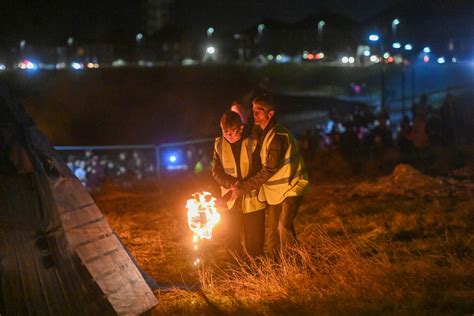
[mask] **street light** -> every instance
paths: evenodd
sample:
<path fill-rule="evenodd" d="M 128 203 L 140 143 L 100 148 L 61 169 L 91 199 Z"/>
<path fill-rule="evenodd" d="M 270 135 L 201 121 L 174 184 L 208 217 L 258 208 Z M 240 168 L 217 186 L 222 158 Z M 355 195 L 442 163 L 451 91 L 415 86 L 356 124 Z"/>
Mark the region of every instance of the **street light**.
<path fill-rule="evenodd" d="M 261 36 L 262 35 L 265 28 L 265 25 L 263 24 L 259 24 L 257 28 L 258 32 L 258 34 Z"/>
<path fill-rule="evenodd" d="M 215 48 L 212 46 L 210 46 L 206 48 L 206 53 L 212 55 L 215 53 Z"/>
<path fill-rule="evenodd" d="M 145 36 L 141 33 L 137 33 L 135 38 L 136 40 L 136 47 L 137 61 L 140 66 L 143 63 L 142 58 L 142 47 L 141 43 L 144 37 Z"/>
<path fill-rule="evenodd" d="M 392 30 L 394 37 L 396 34 L 397 27 L 400 23 L 400 20 L 397 18 L 395 18 L 392 22 Z"/>
<path fill-rule="evenodd" d="M 322 40 L 324 26 L 326 25 L 326 22 L 323 20 L 320 20 L 318 23 L 318 41 L 321 46 Z"/>
<path fill-rule="evenodd" d="M 209 27 L 207 30 L 207 36 L 210 37 L 212 36 L 215 30 L 213 27 Z"/>
<path fill-rule="evenodd" d="M 370 34 L 369 36 L 369 40 L 372 42 L 376 42 L 379 41 L 380 37 L 378 34 Z"/>
<path fill-rule="evenodd" d="M 383 42 L 381 38 L 378 34 L 373 33 L 369 35 L 369 40 L 374 43 L 378 43 L 379 45 L 379 50 L 381 69 L 381 82 L 380 80 L 381 88 L 381 107 L 384 112 L 385 112 L 385 63 L 382 57 L 382 55 L 384 51 Z"/>

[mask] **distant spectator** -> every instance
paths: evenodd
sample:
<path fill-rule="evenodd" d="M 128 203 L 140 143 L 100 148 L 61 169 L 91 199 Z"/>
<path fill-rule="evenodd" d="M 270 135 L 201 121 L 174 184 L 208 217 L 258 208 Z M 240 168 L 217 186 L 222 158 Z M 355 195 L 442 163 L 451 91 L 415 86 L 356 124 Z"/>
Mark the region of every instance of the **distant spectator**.
<path fill-rule="evenodd" d="M 419 103 L 414 103 L 411 108 L 413 120 L 414 120 L 419 116 L 426 118 L 430 109 L 430 105 L 428 103 L 428 98 L 427 94 L 422 94 L 420 97 Z"/>
<path fill-rule="evenodd" d="M 399 149 L 401 157 L 401 161 L 406 163 L 411 161 L 411 158 L 413 153 L 412 130 L 408 116 L 404 116 L 401 123 L 399 132 L 397 136 L 397 145 Z"/>
<path fill-rule="evenodd" d="M 346 127 L 345 132 L 342 136 L 341 143 L 341 153 L 344 159 L 351 167 L 353 173 L 356 174 L 360 171 L 360 150 L 359 141 L 355 126 L 352 121 L 346 122 Z"/>
<path fill-rule="evenodd" d="M 428 116 L 426 126 L 426 132 L 428 139 L 429 144 L 432 145 L 439 145 L 443 143 L 442 138 L 441 124 L 441 119 L 438 112 L 433 110 L 434 109 L 430 109 L 428 112 Z"/>
<path fill-rule="evenodd" d="M 91 157 L 90 164 L 90 171 L 87 175 L 87 184 L 90 189 L 99 189 L 101 186 L 104 180 L 105 176 L 105 172 L 104 168 L 99 162 L 99 156 L 95 155 Z"/>
<path fill-rule="evenodd" d="M 428 144 L 428 137 L 426 133 L 426 115 L 422 112 L 418 112 L 418 113 L 413 122 L 413 126 L 412 131 L 411 138 L 415 147 L 418 148 L 422 148 L 427 146 Z"/>
<path fill-rule="evenodd" d="M 452 142 L 456 143 L 457 139 L 455 131 L 456 126 L 455 125 L 455 110 L 454 98 L 452 94 L 448 90 L 448 92 L 440 108 L 441 128 L 441 133 L 444 143 L 448 145 L 452 143 Z"/>
<path fill-rule="evenodd" d="M 393 157 L 394 155 L 392 136 L 391 130 L 388 125 L 388 118 L 386 114 L 383 114 L 378 117 L 376 126 L 369 133 L 367 140 L 371 167 L 372 171 L 381 172 L 385 172 L 391 168 L 391 164 L 394 159 Z"/>
<path fill-rule="evenodd" d="M 66 163 L 68 167 L 71 171 L 73 174 L 75 170 L 74 160 L 74 156 L 72 155 L 68 155 L 67 158 L 67 163 Z"/>
<path fill-rule="evenodd" d="M 381 115 L 377 120 L 377 126 L 368 134 L 369 147 L 373 149 L 385 149 L 392 146 L 392 134 L 390 129 L 387 124 L 388 119 L 386 115 Z"/>

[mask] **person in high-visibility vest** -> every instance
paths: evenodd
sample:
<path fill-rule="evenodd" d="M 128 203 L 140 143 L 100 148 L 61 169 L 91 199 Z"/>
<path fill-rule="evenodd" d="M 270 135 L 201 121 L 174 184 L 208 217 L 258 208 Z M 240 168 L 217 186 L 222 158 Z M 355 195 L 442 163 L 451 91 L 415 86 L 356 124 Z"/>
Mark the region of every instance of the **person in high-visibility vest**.
<path fill-rule="evenodd" d="M 240 183 L 248 177 L 256 174 L 261 168 L 259 153 L 256 140 L 243 133 L 244 126 L 239 115 L 233 111 L 228 111 L 223 114 L 220 123 L 223 137 L 216 137 L 211 171 L 214 178 L 221 187 L 222 196 L 225 197 L 232 185 Z M 228 211 L 223 213 L 223 224 L 227 237 L 227 244 L 231 251 L 240 256 L 245 252 L 252 257 L 263 256 L 265 217 L 265 204 L 257 199 L 258 190 L 251 190 L 237 198 L 227 202 Z M 242 247 L 242 238 L 246 247 Z"/>
<path fill-rule="evenodd" d="M 231 200 L 257 189 L 260 191 L 258 197 L 260 201 L 266 200 L 268 205 L 266 210 L 267 214 L 266 241 L 269 256 L 277 258 L 280 250 L 285 253 L 289 246 L 293 246 L 297 243 L 295 227 L 293 223 L 303 196 L 308 190 L 309 181 L 303 158 L 297 146 L 297 142 L 290 132 L 275 120 L 276 107 L 272 98 L 266 94 L 254 99 L 252 103 L 255 125 L 259 127 L 257 130 L 259 134 L 258 141 L 261 146 L 260 156 L 262 164 L 262 168 L 255 176 L 245 179 L 231 188 L 232 194 Z"/>

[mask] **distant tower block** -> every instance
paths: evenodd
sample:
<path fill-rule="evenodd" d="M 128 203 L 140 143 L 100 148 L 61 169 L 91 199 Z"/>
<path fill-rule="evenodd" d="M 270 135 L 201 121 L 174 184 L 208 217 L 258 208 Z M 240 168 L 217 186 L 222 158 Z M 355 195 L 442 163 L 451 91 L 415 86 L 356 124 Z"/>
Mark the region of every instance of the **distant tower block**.
<path fill-rule="evenodd" d="M 174 0 L 144 0 L 144 20 L 145 31 L 147 36 L 151 36 L 158 31 L 169 22 L 170 18 L 171 10 Z"/>

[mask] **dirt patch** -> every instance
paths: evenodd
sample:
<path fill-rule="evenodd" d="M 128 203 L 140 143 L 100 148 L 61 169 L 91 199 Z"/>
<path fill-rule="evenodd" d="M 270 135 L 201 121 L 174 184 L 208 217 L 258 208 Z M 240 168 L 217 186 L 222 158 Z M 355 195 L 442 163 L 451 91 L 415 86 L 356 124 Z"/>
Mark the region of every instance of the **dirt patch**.
<path fill-rule="evenodd" d="M 437 178 L 425 175 L 409 165 L 405 164 L 398 164 L 395 168 L 391 175 L 379 178 L 374 181 L 366 181 L 359 184 L 350 192 L 350 196 L 369 196 L 389 194 L 390 195 L 417 196 L 443 197 L 453 195 L 466 194 L 472 194 L 472 187 L 453 179 Z"/>

